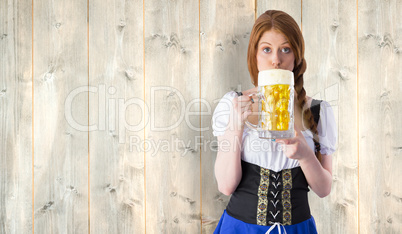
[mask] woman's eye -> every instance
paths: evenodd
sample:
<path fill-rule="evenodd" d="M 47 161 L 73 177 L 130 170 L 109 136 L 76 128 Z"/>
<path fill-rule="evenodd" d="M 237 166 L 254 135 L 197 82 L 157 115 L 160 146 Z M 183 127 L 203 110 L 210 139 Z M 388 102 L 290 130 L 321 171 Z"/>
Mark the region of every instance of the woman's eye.
<path fill-rule="evenodd" d="M 287 53 L 289 53 L 291 51 L 290 48 L 286 47 L 287 48 L 283 48 L 282 51 L 282 52 Z"/>
<path fill-rule="evenodd" d="M 264 48 L 263 50 L 266 54 L 267 53 L 271 52 L 271 49 L 267 47 L 268 48 Z"/>

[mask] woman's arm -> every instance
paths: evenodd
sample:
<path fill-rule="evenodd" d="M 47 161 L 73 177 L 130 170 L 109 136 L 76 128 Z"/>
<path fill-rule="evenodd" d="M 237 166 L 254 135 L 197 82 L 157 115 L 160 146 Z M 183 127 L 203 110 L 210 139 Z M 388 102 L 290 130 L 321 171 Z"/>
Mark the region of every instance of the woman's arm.
<path fill-rule="evenodd" d="M 242 135 L 243 135 L 244 123 L 248 116 L 252 113 L 251 108 L 251 97 L 246 95 L 250 92 L 255 92 L 256 88 L 244 92 L 244 95 L 233 99 L 229 120 L 228 127 L 223 135 L 218 137 L 218 151 L 215 163 L 215 175 L 218 185 L 219 191 L 226 195 L 232 194 L 235 190 L 240 182 L 242 176 L 241 159 Z"/>
<path fill-rule="evenodd" d="M 289 158 L 298 160 L 309 185 L 314 192 L 320 197 L 328 196 L 331 190 L 332 180 L 332 159 L 331 155 L 322 155 L 322 162 L 320 163 L 316 157 L 312 149 L 308 145 L 304 137 L 297 127 L 295 125 L 296 133 L 296 137 L 289 139 L 281 139 L 276 141 L 279 143 L 283 143 L 284 154 Z"/>
<path fill-rule="evenodd" d="M 309 147 L 303 135 L 300 130 L 302 125 L 301 119 L 301 109 L 297 106 L 295 106 L 295 129 L 296 135 L 294 138 L 277 140 L 276 142 L 284 144 L 285 155 L 289 158 L 298 160 L 309 185 L 312 190 L 320 197 L 324 197 L 330 194 L 331 190 L 332 182 L 332 155 L 322 155 L 321 164 L 315 155 L 314 151 Z M 333 114 L 331 109 L 327 107 L 326 111 L 330 111 L 326 116 L 333 118 Z M 295 94 L 295 100 L 297 100 L 297 94 Z M 330 134 L 327 129 L 327 134 Z M 323 117 L 320 118 L 323 120 Z M 334 121 L 334 119 L 330 121 Z M 327 119 L 325 122 L 327 123 Z M 326 124 L 326 128 L 328 128 Z"/>
<path fill-rule="evenodd" d="M 218 185 L 219 191 L 226 195 L 229 195 L 233 193 L 237 187 L 240 181 L 242 176 L 241 161 L 241 148 L 242 132 L 238 131 L 226 131 L 223 136 L 218 136 L 218 141 L 219 149 L 216 160 L 215 165 L 215 175 Z"/>
<path fill-rule="evenodd" d="M 324 197 L 330 194 L 331 190 L 332 180 L 332 154 L 335 150 L 336 136 L 337 131 L 336 126 L 334 115 L 331 107 L 326 101 L 321 102 L 320 122 L 320 126 L 317 126 L 317 129 L 323 137 L 320 137 L 321 151 L 322 153 L 324 151 L 321 162 L 320 163 L 311 149 L 307 157 L 303 157 L 298 160 L 309 184 L 312 190 L 320 197 Z"/>
<path fill-rule="evenodd" d="M 300 165 L 304 173 L 308 183 L 310 187 L 318 196 L 322 198 L 330 194 L 331 190 L 332 180 L 332 155 L 322 155 L 322 159 L 321 164 L 317 159 L 314 154 L 313 157 L 306 157 L 299 160 Z"/>

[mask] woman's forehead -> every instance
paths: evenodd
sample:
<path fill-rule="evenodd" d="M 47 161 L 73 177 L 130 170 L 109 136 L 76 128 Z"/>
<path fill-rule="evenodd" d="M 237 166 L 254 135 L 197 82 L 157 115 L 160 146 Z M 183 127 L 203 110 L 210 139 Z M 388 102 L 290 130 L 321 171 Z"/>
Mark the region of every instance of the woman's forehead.
<path fill-rule="evenodd" d="M 260 44 L 265 42 L 266 43 L 273 44 L 271 43 L 278 44 L 283 44 L 288 43 L 288 41 L 284 34 L 276 30 L 268 30 L 270 31 L 265 31 L 262 35 L 259 41 L 259 45 Z"/>

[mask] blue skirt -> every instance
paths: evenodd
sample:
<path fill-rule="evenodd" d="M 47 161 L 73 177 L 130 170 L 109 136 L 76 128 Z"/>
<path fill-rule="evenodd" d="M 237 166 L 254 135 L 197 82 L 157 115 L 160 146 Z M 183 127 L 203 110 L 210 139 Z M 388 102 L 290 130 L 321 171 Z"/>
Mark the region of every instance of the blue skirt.
<path fill-rule="evenodd" d="M 254 224 L 249 224 L 234 218 L 227 214 L 225 210 L 213 234 L 246 234 L 244 233 L 251 234 L 259 234 L 259 233 L 263 234 L 267 232 L 272 226 L 262 226 Z M 278 225 L 271 230 L 270 234 L 279 234 L 279 228 L 281 229 L 281 233 L 285 233 L 284 230 L 285 229 L 287 234 L 317 234 L 315 222 L 313 216 L 311 218 L 298 224 L 281 226 Z"/>

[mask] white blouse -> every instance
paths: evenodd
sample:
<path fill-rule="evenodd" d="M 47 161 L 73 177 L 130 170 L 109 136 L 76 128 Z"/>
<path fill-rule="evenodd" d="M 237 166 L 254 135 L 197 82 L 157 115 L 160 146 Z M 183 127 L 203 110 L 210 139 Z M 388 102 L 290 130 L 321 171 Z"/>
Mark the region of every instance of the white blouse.
<path fill-rule="evenodd" d="M 279 143 L 265 139 L 260 139 L 257 132 L 249 128 L 245 124 L 242 140 L 242 149 L 241 154 L 242 160 L 277 172 L 286 169 L 290 169 L 299 166 L 298 160 L 288 158 L 284 155 Z M 328 102 L 322 101 L 320 105 L 320 118 L 317 126 L 317 130 L 319 135 L 319 140 L 321 148 L 320 151 L 322 155 L 331 155 L 336 151 L 337 133 L 337 126 L 332 108 Z M 230 113 L 232 105 L 232 101 L 237 95 L 234 91 L 230 91 L 222 98 L 215 109 L 212 119 L 213 136 L 218 136 L 223 135 L 228 126 Z M 309 146 L 314 150 L 313 133 L 309 130 L 301 131 Z"/>

